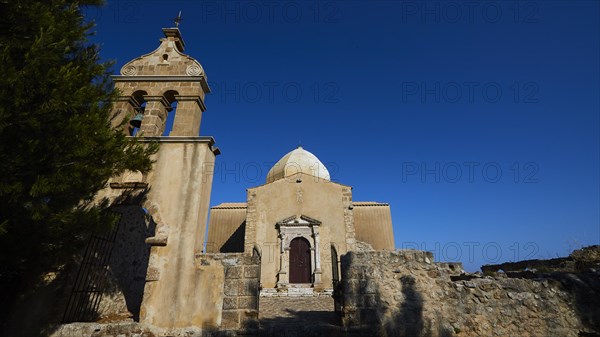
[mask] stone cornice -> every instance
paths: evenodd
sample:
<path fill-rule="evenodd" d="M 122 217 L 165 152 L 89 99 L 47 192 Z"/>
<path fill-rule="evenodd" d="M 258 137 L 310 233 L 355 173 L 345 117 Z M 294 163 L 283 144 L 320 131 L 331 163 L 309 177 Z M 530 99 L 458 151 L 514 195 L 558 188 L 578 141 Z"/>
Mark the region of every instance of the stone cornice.
<path fill-rule="evenodd" d="M 202 112 L 206 111 L 206 107 L 200 96 L 194 95 L 175 95 L 175 99 L 178 101 L 192 101 L 197 103 L 200 108 Z"/>
<path fill-rule="evenodd" d="M 161 95 L 159 96 L 145 95 L 143 96 L 144 100 L 145 100 L 149 102 L 152 101 L 157 101 L 161 103 L 166 107 L 170 107 L 170 105 L 166 98 L 163 96 Z"/>
<path fill-rule="evenodd" d="M 221 153 L 219 148 L 214 146 L 215 142 L 214 138 L 210 136 L 159 136 L 145 137 L 127 137 L 130 138 L 136 138 L 137 141 L 144 143 L 158 142 L 159 143 L 204 143 L 208 144 L 208 145 L 215 156 L 219 155 Z"/>
<path fill-rule="evenodd" d="M 158 75 L 135 75 L 131 76 L 119 75 L 112 75 L 111 77 L 113 81 L 118 82 L 200 82 L 203 89 L 206 93 L 210 93 L 211 91 L 205 76 L 180 76 Z"/>
<path fill-rule="evenodd" d="M 116 102 L 127 102 L 133 106 L 136 107 L 137 107 L 141 104 L 132 96 L 120 96 L 115 99 Z"/>

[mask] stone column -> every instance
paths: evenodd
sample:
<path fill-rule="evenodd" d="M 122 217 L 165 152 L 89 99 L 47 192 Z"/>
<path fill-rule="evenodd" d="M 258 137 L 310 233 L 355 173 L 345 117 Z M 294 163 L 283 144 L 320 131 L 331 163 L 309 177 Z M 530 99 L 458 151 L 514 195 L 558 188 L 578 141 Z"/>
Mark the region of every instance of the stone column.
<path fill-rule="evenodd" d="M 282 249 L 281 256 L 281 267 L 278 273 L 278 277 L 277 286 L 279 288 L 285 288 L 288 286 L 289 282 L 289 275 L 288 271 L 289 261 L 289 247 L 287 247 Z M 282 241 L 282 246 L 283 244 L 283 239 Z"/>
<path fill-rule="evenodd" d="M 154 136 L 161 136 L 164 131 L 167 116 L 167 112 L 170 108 L 168 101 L 162 96 L 144 96 L 146 103 L 145 111 L 140 130 L 140 135 L 149 137 Z"/>
<path fill-rule="evenodd" d="M 313 235 L 315 244 L 315 260 L 314 283 L 316 284 L 321 283 L 321 273 L 322 275 L 321 268 L 320 253 L 320 249 L 319 244 L 320 246 L 319 233 L 314 231 Z M 314 226 L 312 230 L 315 230 Z"/>
<path fill-rule="evenodd" d="M 178 95 L 174 97 L 177 101 L 177 107 L 172 132 L 171 130 L 170 136 L 198 136 L 200 128 L 202 114 L 204 110 L 202 102 L 200 96 L 180 96 Z"/>
<path fill-rule="evenodd" d="M 139 103 L 131 96 L 119 96 L 113 104 L 113 108 L 112 113 L 110 119 L 111 127 L 115 128 L 120 126 L 123 121 L 125 123 L 121 126 L 124 133 L 129 136 L 132 128 L 129 122 L 135 115 L 137 113 L 137 109 L 139 109 Z"/>

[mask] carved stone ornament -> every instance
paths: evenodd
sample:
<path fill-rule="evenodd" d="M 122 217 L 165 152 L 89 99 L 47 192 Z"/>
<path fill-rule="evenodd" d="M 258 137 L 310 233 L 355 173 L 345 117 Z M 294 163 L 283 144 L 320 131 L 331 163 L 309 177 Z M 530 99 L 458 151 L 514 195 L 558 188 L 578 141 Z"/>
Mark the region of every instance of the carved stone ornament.
<path fill-rule="evenodd" d="M 127 65 L 121 69 L 121 74 L 127 76 L 132 76 L 137 74 L 138 70 L 134 65 Z"/>
<path fill-rule="evenodd" d="M 198 76 L 202 74 L 202 68 L 197 64 L 193 64 L 186 67 L 186 74 L 192 76 Z"/>

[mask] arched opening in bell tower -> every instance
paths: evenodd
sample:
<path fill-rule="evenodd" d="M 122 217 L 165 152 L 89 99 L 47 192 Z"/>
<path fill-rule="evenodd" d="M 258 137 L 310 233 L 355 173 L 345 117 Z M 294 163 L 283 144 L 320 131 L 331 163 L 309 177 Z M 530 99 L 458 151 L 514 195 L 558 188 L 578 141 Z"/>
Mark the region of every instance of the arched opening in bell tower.
<path fill-rule="evenodd" d="M 142 121 L 144 116 L 146 104 L 146 100 L 144 98 L 147 94 L 147 92 L 143 90 L 139 90 L 134 92 L 131 96 L 137 105 L 134 109 L 134 116 L 130 119 L 129 124 L 129 135 L 135 137 L 138 133 L 140 129 Z"/>
<path fill-rule="evenodd" d="M 165 127 L 162 136 L 169 136 L 173 128 L 178 103 L 175 97 L 178 95 L 178 92 L 174 90 L 170 90 L 165 92 L 163 96 L 165 97 L 170 106 L 167 110 L 167 117 L 165 123 Z"/>

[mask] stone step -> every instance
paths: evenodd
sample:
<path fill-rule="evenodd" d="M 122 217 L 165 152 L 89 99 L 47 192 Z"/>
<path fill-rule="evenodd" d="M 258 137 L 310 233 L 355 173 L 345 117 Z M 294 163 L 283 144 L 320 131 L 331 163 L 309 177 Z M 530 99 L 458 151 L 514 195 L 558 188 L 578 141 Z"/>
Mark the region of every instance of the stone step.
<path fill-rule="evenodd" d="M 341 331 L 340 320 L 334 309 L 334 302 L 332 296 L 323 296 L 319 297 L 261 297 L 259 301 L 259 313 L 260 331 L 262 336 L 335 336 Z"/>
<path fill-rule="evenodd" d="M 320 291 L 315 291 L 314 288 L 308 287 L 290 287 L 285 289 L 265 288 L 260 290 L 260 297 L 323 297 L 332 297 L 333 289 L 327 289 Z"/>

